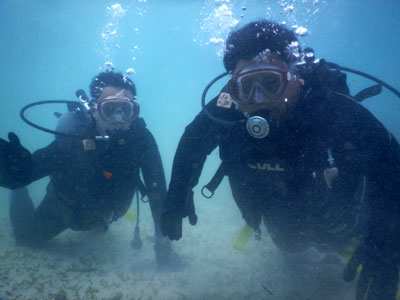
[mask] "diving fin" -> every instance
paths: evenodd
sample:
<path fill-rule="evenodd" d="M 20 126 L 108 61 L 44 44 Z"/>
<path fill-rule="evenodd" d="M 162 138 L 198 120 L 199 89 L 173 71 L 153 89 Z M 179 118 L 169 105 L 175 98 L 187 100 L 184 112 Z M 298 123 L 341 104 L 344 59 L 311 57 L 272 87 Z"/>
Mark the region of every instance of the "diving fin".
<path fill-rule="evenodd" d="M 347 246 L 347 247 L 339 251 L 336 252 L 345 259 L 348 264 L 344 272 L 344 279 L 347 283 L 348 282 L 352 281 L 356 275 L 361 273 L 362 268 L 362 264 L 358 261 L 357 262 L 356 257 L 354 257 L 356 250 L 360 243 L 360 241 L 357 237 L 353 237 Z"/>
<path fill-rule="evenodd" d="M 132 211 L 133 210 L 129 210 L 125 213 L 124 217 L 130 221 L 134 222 L 136 219 L 136 212 Z"/>
<path fill-rule="evenodd" d="M 243 251 L 245 248 L 248 242 L 250 237 L 254 231 L 254 229 L 247 224 L 245 224 L 241 230 L 234 244 L 234 248 L 235 248 L 238 250 Z"/>

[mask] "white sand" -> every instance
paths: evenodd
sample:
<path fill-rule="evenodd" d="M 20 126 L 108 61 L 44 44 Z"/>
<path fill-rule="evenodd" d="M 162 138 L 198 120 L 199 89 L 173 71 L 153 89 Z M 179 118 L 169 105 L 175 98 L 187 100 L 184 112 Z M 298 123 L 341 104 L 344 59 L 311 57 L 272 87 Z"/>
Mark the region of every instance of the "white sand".
<path fill-rule="evenodd" d="M 108 232 L 100 238 L 81 232 L 66 231 L 50 242 L 45 249 L 37 250 L 17 247 L 13 239 L 8 218 L 8 207 L 5 190 L 1 190 L 1 196 L 0 231 L 0 290 L 4 299 L 55 299 L 55 295 L 61 291 L 65 291 L 66 299 L 270 299 L 300 300 L 304 299 L 353 299 L 354 284 L 345 284 L 340 277 L 344 265 L 343 261 L 331 264 L 320 262 L 322 255 L 312 251 L 287 258 L 280 254 L 267 235 L 264 227 L 261 243 L 252 238 L 243 252 L 232 248 L 237 235 L 244 223 L 231 198 L 221 196 L 222 192 L 218 192 L 215 198 L 208 200 L 198 195 L 196 203 L 199 220 L 198 226 L 192 227 L 185 220 L 183 239 L 174 243 L 174 247 L 188 265 L 183 271 L 158 273 L 155 266 L 152 239 L 153 230 L 148 204 L 142 205 L 141 234 L 143 241 L 143 248 L 136 252 L 129 247 L 133 236 L 134 223 L 125 218 L 113 224 Z M 92 269 L 96 270 L 85 272 L 70 271 L 72 269 Z M 269 294 L 264 288 L 265 286 L 273 295 Z"/>

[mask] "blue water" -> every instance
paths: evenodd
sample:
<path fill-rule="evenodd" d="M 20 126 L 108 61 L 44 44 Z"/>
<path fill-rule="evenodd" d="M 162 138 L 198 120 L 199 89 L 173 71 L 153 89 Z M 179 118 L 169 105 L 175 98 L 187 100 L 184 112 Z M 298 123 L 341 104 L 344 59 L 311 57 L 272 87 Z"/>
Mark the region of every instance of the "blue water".
<path fill-rule="evenodd" d="M 313 46 L 317 56 L 342 65 L 369 73 L 400 89 L 400 27 L 397 20 L 400 15 L 400 1 L 396 0 L 331 0 L 246 1 L 236 0 L 195 1 L 173 0 L 121 1 L 87 0 L 52 1 L 48 0 L 0 0 L 0 78 L 1 82 L 0 137 L 5 138 L 8 131 L 16 131 L 24 146 L 33 151 L 46 145 L 54 138 L 50 135 L 31 128 L 20 120 L 19 111 L 22 106 L 34 101 L 56 99 L 74 100 L 75 91 L 80 88 L 86 89 L 94 75 L 104 68 L 106 62 L 111 62 L 117 71 L 135 70 L 131 77 L 137 85 L 141 113 L 157 140 L 161 151 L 168 182 L 175 149 L 184 128 L 200 110 L 200 96 L 206 84 L 213 78 L 224 71 L 220 55 L 223 46 L 209 41 L 225 38 L 233 23 L 237 21 L 240 26 L 259 18 L 267 17 L 276 21 L 307 28 L 308 35 L 299 39 L 302 47 Z M 380 96 L 366 100 L 364 104 L 391 130 L 396 137 L 400 139 L 400 99 L 385 90 Z M 29 117 L 43 126 L 53 128 L 57 124 L 53 111 L 66 111 L 63 106 L 42 107 L 28 112 Z M 0 188 L 0 196 L 3 200 L 0 223 L 7 224 L 0 227 L 1 236 L 10 236 L 7 215 L 7 190 Z M 205 202 L 201 199 L 202 218 L 217 221 L 219 211 L 213 208 L 214 202 Z M 372 83 L 350 74 L 348 82 L 353 94 Z M 201 181 L 207 181 L 219 163 L 215 152 L 208 161 Z M 31 186 L 36 203 L 41 200 L 47 178 Z M 221 188 L 220 197 L 233 202 L 229 191 L 225 184 Z M 309 299 L 306 293 L 298 295 L 296 299 Z M 221 295 L 212 290 L 208 295 Z M 226 11 L 232 14 L 222 15 L 217 13 Z M 12 239 L 7 238 L 5 242 L 12 244 Z M 201 295 L 187 297 L 201 299 Z M 159 299 L 163 299 L 162 294 L 158 294 Z M 196 230 L 188 227 L 187 231 Z M 232 203 L 231 210 L 236 209 Z"/>

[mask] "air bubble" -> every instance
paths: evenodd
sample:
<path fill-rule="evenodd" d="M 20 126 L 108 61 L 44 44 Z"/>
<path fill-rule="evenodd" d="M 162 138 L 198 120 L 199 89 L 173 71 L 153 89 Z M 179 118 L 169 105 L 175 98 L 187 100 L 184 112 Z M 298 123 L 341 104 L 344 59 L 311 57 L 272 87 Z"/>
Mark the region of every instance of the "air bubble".
<path fill-rule="evenodd" d="M 133 68 L 128 68 L 125 72 L 129 75 L 135 74 L 136 72 L 137 71 Z"/>
<path fill-rule="evenodd" d="M 297 34 L 295 35 L 302 36 L 300 37 L 306 36 L 308 35 L 308 31 L 307 28 L 301 26 L 297 28 L 295 32 Z"/>
<path fill-rule="evenodd" d="M 107 8 L 108 13 L 114 18 L 120 18 L 126 13 L 126 9 L 125 11 L 120 4 L 116 3 Z"/>
<path fill-rule="evenodd" d="M 114 70 L 114 66 L 112 62 L 110 61 L 108 61 L 104 63 L 105 68 L 106 70 L 110 70 L 110 71 Z"/>
<path fill-rule="evenodd" d="M 292 5 L 286 7 L 285 6 L 284 11 L 292 12 L 294 10 L 294 6 Z"/>
<path fill-rule="evenodd" d="M 212 44 L 224 44 L 224 39 L 220 38 L 211 38 L 210 41 Z"/>

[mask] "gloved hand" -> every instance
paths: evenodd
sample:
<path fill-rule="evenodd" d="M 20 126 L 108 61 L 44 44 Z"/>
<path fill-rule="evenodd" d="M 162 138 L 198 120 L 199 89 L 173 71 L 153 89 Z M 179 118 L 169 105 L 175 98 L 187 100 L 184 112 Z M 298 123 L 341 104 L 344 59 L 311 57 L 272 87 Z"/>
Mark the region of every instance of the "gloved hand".
<path fill-rule="evenodd" d="M 346 267 L 343 274 L 343 279 L 347 282 L 353 281 L 357 273 L 357 267 L 361 264 L 362 268 L 357 285 L 356 294 L 356 300 L 396 300 L 397 286 L 399 275 L 399 271 L 398 262 L 393 260 L 393 253 L 391 253 L 390 249 L 384 249 L 385 247 L 379 247 L 371 241 L 365 240 L 358 248 Z"/>
<path fill-rule="evenodd" d="M 7 140 L 0 139 L 0 185 L 9 188 L 17 188 L 20 181 L 23 181 L 26 175 L 26 171 L 31 161 L 31 153 L 25 148 L 21 146 L 20 141 L 17 135 L 13 132 L 9 132 L 8 136 L 9 142 L 5 141 Z"/>
<path fill-rule="evenodd" d="M 167 236 L 172 240 L 179 240 L 182 236 L 182 222 L 183 216 L 180 214 L 174 211 L 169 210 L 169 211 L 164 212 L 161 216 L 161 230 L 163 234 Z"/>
<path fill-rule="evenodd" d="M 182 260 L 178 254 L 172 249 L 171 241 L 164 237 L 156 237 L 156 241 L 154 247 L 156 262 L 158 272 L 159 271 L 177 271 L 183 268 L 184 264 Z"/>
<path fill-rule="evenodd" d="M 189 221 L 192 226 L 196 225 L 197 221 L 197 216 L 195 213 L 193 198 L 193 192 L 189 191 L 187 195 L 185 203 L 185 210 L 176 209 L 175 206 L 171 205 L 169 207 L 161 216 L 161 230 L 163 234 L 167 236 L 172 240 L 179 240 L 182 236 L 182 219 L 187 216 L 189 217 Z M 176 203 L 170 198 L 166 201 L 174 204 Z"/>

